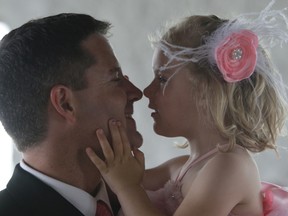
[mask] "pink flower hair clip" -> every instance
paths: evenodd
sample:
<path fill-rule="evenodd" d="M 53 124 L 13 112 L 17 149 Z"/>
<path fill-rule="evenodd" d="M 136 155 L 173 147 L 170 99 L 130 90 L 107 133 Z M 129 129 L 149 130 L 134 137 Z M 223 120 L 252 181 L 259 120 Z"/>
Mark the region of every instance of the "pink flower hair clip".
<path fill-rule="evenodd" d="M 224 80 L 228 82 L 237 82 L 250 77 L 254 71 L 256 66 L 257 61 L 257 57 L 258 37 L 252 31 L 248 30 L 242 30 L 233 33 L 227 37 L 216 47 L 215 52 L 215 57 L 216 63 L 220 71 L 223 75 Z"/>

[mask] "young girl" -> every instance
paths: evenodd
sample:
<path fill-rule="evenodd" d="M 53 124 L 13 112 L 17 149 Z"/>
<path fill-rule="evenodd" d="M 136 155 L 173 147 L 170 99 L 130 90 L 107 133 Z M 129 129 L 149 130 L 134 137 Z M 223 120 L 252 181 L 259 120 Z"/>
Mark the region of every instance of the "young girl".
<path fill-rule="evenodd" d="M 156 43 L 153 59 L 154 80 L 144 91 L 145 96 L 149 98 L 149 108 L 153 109 L 154 129 L 157 134 L 169 137 L 184 136 L 191 151 L 191 155 L 174 158 L 155 168 L 144 171 L 144 155 L 138 150 L 131 150 L 124 128 L 120 122 L 113 120 L 109 123 L 112 137 L 112 149 L 101 129 L 97 130 L 97 135 L 106 158 L 105 162 L 95 155 L 91 149 L 87 149 L 88 155 L 101 172 L 104 178 L 118 197 L 125 215 L 130 216 L 176 215 L 183 216 L 219 216 L 236 215 L 240 216 L 279 215 L 288 215 L 288 192 L 278 186 L 266 183 L 261 184 L 256 164 L 248 152 L 260 152 L 266 149 L 276 149 L 275 141 L 284 124 L 287 112 L 286 90 L 280 75 L 275 69 L 269 59 L 266 50 L 271 47 L 288 41 L 287 18 L 283 11 L 271 10 L 273 1 L 255 18 L 255 14 L 243 15 L 234 20 L 224 20 L 214 16 L 191 16 L 167 30 Z"/>

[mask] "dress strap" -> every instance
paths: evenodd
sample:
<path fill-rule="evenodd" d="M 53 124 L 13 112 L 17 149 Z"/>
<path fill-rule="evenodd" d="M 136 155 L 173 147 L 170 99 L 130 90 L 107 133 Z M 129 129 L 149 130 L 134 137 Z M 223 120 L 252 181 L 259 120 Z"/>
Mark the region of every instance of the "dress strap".
<path fill-rule="evenodd" d="M 190 163 L 187 167 L 187 168 L 182 167 L 182 168 L 178 174 L 177 179 L 176 177 L 176 181 L 182 181 L 182 180 L 185 175 L 190 169 L 193 166 L 199 162 L 218 152 L 218 147 L 217 147 L 213 149 L 197 158 Z"/>

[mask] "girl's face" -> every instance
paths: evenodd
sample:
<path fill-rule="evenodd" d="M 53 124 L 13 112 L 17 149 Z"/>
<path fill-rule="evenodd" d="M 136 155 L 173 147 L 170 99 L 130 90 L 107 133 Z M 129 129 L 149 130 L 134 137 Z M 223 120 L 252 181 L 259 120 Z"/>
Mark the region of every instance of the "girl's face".
<path fill-rule="evenodd" d="M 152 65 L 155 76 L 151 84 L 144 89 L 144 94 L 149 100 L 149 108 L 155 110 L 151 115 L 154 120 L 154 130 L 157 134 L 170 137 L 182 136 L 186 138 L 192 138 L 188 136 L 193 136 L 193 130 L 195 132 L 199 118 L 194 96 L 195 88 L 193 88 L 193 84 L 191 72 L 187 67 L 177 67 L 161 71 L 159 70 L 161 66 L 165 66 L 168 60 L 167 58 L 160 49 L 156 49 L 153 56 Z M 174 61 L 170 65 L 174 65 L 178 63 Z"/>

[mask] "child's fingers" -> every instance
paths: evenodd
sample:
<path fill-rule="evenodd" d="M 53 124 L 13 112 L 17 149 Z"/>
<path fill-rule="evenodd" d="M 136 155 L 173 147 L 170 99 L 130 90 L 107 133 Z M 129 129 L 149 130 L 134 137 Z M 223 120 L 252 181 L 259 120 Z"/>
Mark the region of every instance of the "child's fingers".
<path fill-rule="evenodd" d="M 88 156 L 93 163 L 99 170 L 101 172 L 105 172 L 107 171 L 107 167 L 105 162 L 99 158 L 93 150 L 89 147 L 87 149 L 86 147 L 86 152 Z"/>
<path fill-rule="evenodd" d="M 127 136 L 126 130 L 125 129 L 120 122 L 117 122 L 119 130 L 119 131 L 123 145 L 123 154 L 126 155 L 131 155 L 131 149 L 129 140 Z"/>
<path fill-rule="evenodd" d="M 121 137 L 117 124 L 116 120 L 110 120 L 109 123 L 109 127 L 112 139 L 112 143 L 114 152 L 114 158 L 116 158 L 116 159 L 122 156 L 123 152 L 123 147 Z"/>
<path fill-rule="evenodd" d="M 106 162 L 109 164 L 113 162 L 114 158 L 114 154 L 112 149 L 103 130 L 102 129 L 98 129 L 97 131 L 96 129 L 96 134 L 98 139 L 104 155 L 106 159 Z"/>

